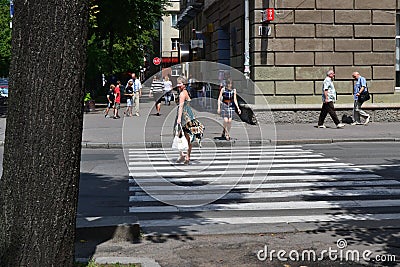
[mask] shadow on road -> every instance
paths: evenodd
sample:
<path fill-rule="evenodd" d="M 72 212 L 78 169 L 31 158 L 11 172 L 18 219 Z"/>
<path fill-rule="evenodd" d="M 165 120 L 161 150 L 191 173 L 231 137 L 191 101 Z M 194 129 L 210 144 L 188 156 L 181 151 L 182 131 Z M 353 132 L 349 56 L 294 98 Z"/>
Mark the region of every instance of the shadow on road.
<path fill-rule="evenodd" d="M 366 195 L 351 195 L 335 196 L 321 197 L 317 195 L 313 196 L 305 196 L 301 198 L 306 201 L 324 200 L 338 207 L 332 208 L 324 214 L 332 216 L 332 222 L 319 222 L 318 227 L 314 230 L 305 232 L 311 235 L 318 235 L 322 233 L 328 233 L 337 240 L 345 240 L 347 243 L 343 251 L 357 249 L 361 256 L 366 249 L 372 251 L 371 260 L 369 263 L 372 266 L 399 266 L 400 254 L 400 236 L 399 231 L 398 216 L 400 209 L 398 202 L 400 199 L 400 194 L 397 193 L 385 192 L 387 190 L 400 189 L 400 177 L 398 177 L 400 160 L 386 160 L 382 167 L 375 168 L 371 171 L 364 169 L 359 170 L 358 174 L 363 173 L 367 179 L 367 174 L 378 174 L 374 179 L 368 178 L 369 182 L 377 182 L 377 185 L 367 186 L 358 185 L 350 188 L 336 187 L 331 187 L 332 193 L 343 190 L 343 192 L 355 190 L 369 190 L 373 193 Z M 368 207 L 363 207 L 355 205 L 354 207 L 347 207 L 341 206 L 342 201 L 384 201 L 395 200 L 397 204 L 390 205 L 390 203 Z M 379 181 L 393 182 L 390 186 L 379 185 Z M 383 256 L 385 260 L 380 262 L 374 258 L 378 255 Z M 332 247 L 340 251 L 336 244 L 332 244 Z M 306 223 L 302 226 L 307 228 L 307 224 L 312 226 L 312 223 Z M 309 190 L 319 190 L 322 188 L 312 188 Z M 341 219 L 342 216 L 347 216 L 345 220 Z M 384 177 L 380 176 L 382 173 Z"/>

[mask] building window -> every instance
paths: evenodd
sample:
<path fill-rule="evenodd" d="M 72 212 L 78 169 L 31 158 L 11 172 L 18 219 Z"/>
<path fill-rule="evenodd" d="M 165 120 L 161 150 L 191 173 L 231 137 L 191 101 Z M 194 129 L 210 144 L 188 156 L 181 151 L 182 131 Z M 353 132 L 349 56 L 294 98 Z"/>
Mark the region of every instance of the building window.
<path fill-rule="evenodd" d="M 172 66 L 171 71 L 171 75 L 173 76 L 177 76 L 181 75 L 181 66 L 179 65 L 174 65 L 176 66 Z"/>
<path fill-rule="evenodd" d="M 177 22 L 178 14 L 174 13 L 175 14 L 171 14 L 171 26 L 174 27 L 176 26 Z"/>
<path fill-rule="evenodd" d="M 179 44 L 179 39 L 177 38 L 171 38 L 171 50 L 176 51 L 178 50 Z"/>

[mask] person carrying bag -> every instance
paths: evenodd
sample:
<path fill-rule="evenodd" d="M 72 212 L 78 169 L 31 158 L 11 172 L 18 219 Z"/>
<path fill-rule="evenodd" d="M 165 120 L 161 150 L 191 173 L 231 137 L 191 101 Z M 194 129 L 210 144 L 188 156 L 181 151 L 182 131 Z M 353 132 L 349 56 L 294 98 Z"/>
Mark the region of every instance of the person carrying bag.
<path fill-rule="evenodd" d="M 361 76 L 359 72 L 353 72 L 352 76 L 355 81 L 356 81 L 354 85 L 354 106 L 353 111 L 354 121 L 351 125 L 366 125 L 369 123 L 370 119 L 370 115 L 364 111 L 361 107 L 364 102 L 370 99 L 370 96 L 368 90 L 367 83 L 365 78 Z M 361 124 L 361 117 L 365 117 L 365 122 Z"/>
<path fill-rule="evenodd" d="M 190 102 L 191 100 L 186 88 L 187 81 L 185 77 L 181 76 L 177 78 L 177 85 L 179 92 L 179 102 L 177 110 L 177 114 L 174 125 L 180 127 L 178 130 L 182 130 L 183 136 L 186 138 L 188 146 L 185 154 L 184 151 L 180 151 L 180 155 L 176 162 L 177 164 L 182 162 L 186 165 L 189 165 L 191 152 L 192 148 L 192 144 L 195 140 L 200 144 L 201 140 L 203 136 L 204 129 L 204 125 L 196 118 L 190 106 Z"/>
<path fill-rule="evenodd" d="M 189 146 L 188 147 L 188 142 L 183 132 L 183 130 L 181 124 L 177 124 L 175 128 L 175 134 L 172 145 L 172 149 L 180 152 L 184 152 L 188 150 Z"/>

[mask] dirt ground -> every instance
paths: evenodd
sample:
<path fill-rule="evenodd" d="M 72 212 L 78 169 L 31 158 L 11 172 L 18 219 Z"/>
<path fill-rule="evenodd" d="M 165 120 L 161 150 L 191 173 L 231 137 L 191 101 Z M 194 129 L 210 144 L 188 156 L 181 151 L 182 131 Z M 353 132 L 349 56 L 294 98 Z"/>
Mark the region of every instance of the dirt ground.
<path fill-rule="evenodd" d="M 310 232 L 267 234 L 217 235 L 203 236 L 199 235 L 189 236 L 145 236 L 133 242 L 110 240 L 103 241 L 85 240 L 76 241 L 76 257 L 130 257 L 149 258 L 153 259 L 161 266 L 181 267 L 194 266 L 204 267 L 213 266 L 240 266 L 244 267 L 263 266 L 400 266 L 399 234 L 397 230 L 386 230 L 384 235 L 394 237 L 387 240 L 378 240 L 381 235 L 379 230 L 374 236 L 373 230 L 367 233 L 371 240 L 362 240 L 353 233 L 323 232 Z M 397 255 L 397 262 L 387 262 L 383 264 L 375 261 L 365 262 L 361 257 L 360 261 L 347 260 L 344 256 L 340 259 L 340 251 L 337 243 L 339 239 L 345 239 L 348 245 L 342 251 L 345 256 L 347 250 L 356 250 L 362 252 L 370 249 L 374 254 Z M 311 250 L 316 251 L 316 260 L 301 261 L 301 253 L 305 250 Z M 326 253 L 323 260 L 318 260 L 323 250 L 337 250 L 337 260 L 331 260 Z M 277 256 L 279 249 L 286 252 L 280 261 Z M 289 255 L 296 259 L 297 251 L 299 255 L 299 260 L 291 261 Z M 268 253 L 264 254 L 266 249 Z"/>

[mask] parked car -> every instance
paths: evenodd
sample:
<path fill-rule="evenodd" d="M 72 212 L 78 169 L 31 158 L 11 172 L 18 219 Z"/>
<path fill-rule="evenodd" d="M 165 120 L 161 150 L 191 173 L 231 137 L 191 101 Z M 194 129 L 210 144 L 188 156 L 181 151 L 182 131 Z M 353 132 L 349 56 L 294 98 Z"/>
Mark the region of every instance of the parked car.
<path fill-rule="evenodd" d="M 8 80 L 4 79 L 0 79 L 0 105 L 7 105 L 8 95 Z"/>

